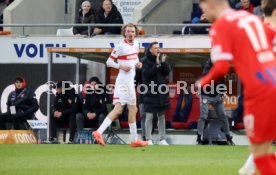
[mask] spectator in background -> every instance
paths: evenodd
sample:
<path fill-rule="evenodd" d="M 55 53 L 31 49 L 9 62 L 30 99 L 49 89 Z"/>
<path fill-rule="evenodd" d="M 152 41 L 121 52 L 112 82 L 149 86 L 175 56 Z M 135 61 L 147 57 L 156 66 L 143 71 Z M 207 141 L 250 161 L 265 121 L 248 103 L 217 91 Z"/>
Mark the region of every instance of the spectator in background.
<path fill-rule="evenodd" d="M 145 128 L 146 132 L 146 138 L 149 142 L 149 145 L 153 145 L 152 135 L 153 119 L 156 113 L 158 121 L 159 145 L 169 145 L 166 141 L 166 132 L 165 125 L 166 127 L 165 114 L 165 110 L 170 107 L 169 96 L 169 92 L 166 92 L 166 88 L 169 86 L 163 87 L 168 83 L 167 79 L 170 72 L 170 67 L 167 62 L 166 55 L 161 53 L 160 47 L 158 42 L 152 42 L 148 47 L 145 54 L 146 56 L 145 60 L 143 63 L 142 76 L 142 80 L 143 84 L 147 86 L 148 90 L 143 97 L 143 101 L 146 114 Z M 150 84 L 154 83 L 153 89 Z"/>
<path fill-rule="evenodd" d="M 112 2 L 111 0 L 103 0 L 103 3 L 102 8 L 98 13 L 98 23 L 105 24 L 123 24 L 123 19 L 120 13 L 117 8 Z M 95 29 L 95 34 L 103 34 L 107 35 L 112 34 L 120 34 L 121 30 L 121 27 L 100 27 Z"/>
<path fill-rule="evenodd" d="M 231 8 L 235 9 L 237 4 L 240 3 L 240 0 L 228 0 L 231 7 Z"/>
<path fill-rule="evenodd" d="M 77 118 L 77 126 L 78 130 L 82 130 L 84 126 L 86 127 L 93 128 L 98 126 L 102 123 L 105 118 L 107 114 L 106 103 L 106 98 L 105 89 L 101 85 L 103 84 L 99 81 L 98 77 L 93 77 L 89 79 L 90 84 L 90 88 L 87 89 L 86 95 L 83 101 L 83 114 L 85 115 L 78 115 Z"/>
<path fill-rule="evenodd" d="M 3 12 L 4 8 L 5 8 L 11 4 L 14 0 L 0 0 L 0 24 L 3 24 Z M 4 30 L 3 29 L 3 27 L 0 27 L 0 31 Z"/>
<path fill-rule="evenodd" d="M 202 144 L 202 137 L 205 124 L 206 120 L 208 117 L 209 109 L 209 105 L 211 105 L 214 109 L 218 117 L 222 124 L 222 128 L 225 134 L 227 141 L 228 145 L 234 145 L 233 141 L 232 140 L 232 136 L 230 136 L 229 122 L 226 115 L 224 113 L 223 100 L 222 98 L 223 94 L 219 94 L 217 91 L 217 86 L 221 85 L 219 84 L 224 84 L 224 81 L 220 82 L 215 82 L 213 87 L 214 91 L 215 92 L 211 92 L 211 88 L 205 88 L 206 92 L 202 91 L 201 90 L 200 103 L 200 117 L 198 123 L 197 130 L 198 128 L 197 136 L 197 140 L 198 144 Z M 211 59 L 208 59 L 203 69 L 203 75 L 207 75 L 213 66 Z"/>
<path fill-rule="evenodd" d="M 240 10 L 244 10 L 254 14 L 260 17 L 264 18 L 263 12 L 260 5 L 260 0 L 240 0 L 240 2 L 236 4 L 235 9 Z"/>
<path fill-rule="evenodd" d="M 243 10 L 247 11 L 251 13 L 253 13 L 254 9 L 254 7 L 250 2 L 250 0 L 241 0 L 240 3 L 240 8 L 239 6 L 238 10 Z"/>
<path fill-rule="evenodd" d="M 18 77 L 14 79 L 15 91 L 11 92 L 8 97 L 7 106 L 7 112 L 2 114 L 0 114 L 0 129 L 4 130 L 8 128 L 6 128 L 6 123 L 12 123 L 13 125 L 13 129 L 17 130 L 20 129 L 20 124 L 24 123 L 25 121 L 29 119 L 33 119 L 34 115 L 34 113 L 38 110 L 39 106 L 36 97 L 35 99 L 35 94 L 31 92 L 26 89 L 26 82 L 23 77 Z"/>
<path fill-rule="evenodd" d="M 58 81 L 56 87 L 56 95 L 54 101 L 54 103 L 52 109 L 52 114 L 50 117 L 50 136 L 49 141 L 53 142 L 54 143 L 58 142 L 57 137 L 57 128 L 59 127 L 63 127 L 67 124 L 69 123 L 69 128 L 70 132 L 69 141 L 68 143 L 70 144 L 74 143 L 74 139 L 76 128 L 76 117 L 75 117 L 77 110 L 77 106 L 78 98 L 73 88 L 70 89 L 70 85 L 64 81 Z"/>
<path fill-rule="evenodd" d="M 208 34 L 209 32 L 210 27 L 190 27 L 190 29 L 189 33 L 192 34 Z M 203 13 L 200 18 L 196 17 L 195 16 L 192 20 L 192 23 L 200 23 L 202 24 L 207 23 L 205 24 L 209 23 L 206 15 Z"/>
<path fill-rule="evenodd" d="M 84 1 L 81 6 L 81 8 L 78 14 L 75 19 L 75 23 L 78 24 L 91 24 L 96 23 L 97 17 L 95 11 L 92 9 L 91 4 L 89 1 Z M 86 26 L 75 26 L 74 28 L 73 26 L 73 31 L 74 35 L 86 35 L 90 36 L 91 35 L 95 32 L 95 28 L 93 27 L 90 28 L 90 31 L 88 31 L 88 27 Z"/>

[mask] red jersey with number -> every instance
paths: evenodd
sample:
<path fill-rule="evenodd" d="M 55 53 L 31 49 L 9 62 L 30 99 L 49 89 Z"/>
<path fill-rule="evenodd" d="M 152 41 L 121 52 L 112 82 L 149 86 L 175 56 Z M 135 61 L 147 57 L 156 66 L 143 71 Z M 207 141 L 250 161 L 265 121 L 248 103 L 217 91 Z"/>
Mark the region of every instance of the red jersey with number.
<path fill-rule="evenodd" d="M 258 17 L 244 11 L 227 10 L 223 14 L 214 24 L 210 32 L 213 46 L 211 54 L 212 61 L 229 60 L 234 67 L 243 85 L 245 99 L 244 103 L 245 107 L 244 116 L 244 122 L 247 134 L 251 142 L 254 143 L 269 141 L 276 139 L 276 112 L 275 108 L 276 96 L 276 60 L 273 51 L 272 36 L 269 30 Z"/>
<path fill-rule="evenodd" d="M 246 100 L 263 98 L 263 95 L 272 91 L 276 92 L 276 62 L 275 57 L 272 51 L 272 41 L 266 33 L 266 28 L 261 20 L 257 17 L 245 11 L 239 11 L 229 10 L 224 12 L 223 16 L 217 20 L 210 31 L 213 46 L 211 54 L 212 61 L 215 62 L 219 60 L 227 60 L 231 61 L 238 75 L 242 82 L 244 89 L 244 93 Z M 270 96 L 268 94 L 264 97 Z"/>
<path fill-rule="evenodd" d="M 266 26 L 266 32 L 268 35 L 270 39 L 271 40 L 272 40 L 273 47 L 273 51 L 276 55 L 276 30 L 271 24 L 267 23 L 266 24 L 265 28 Z"/>

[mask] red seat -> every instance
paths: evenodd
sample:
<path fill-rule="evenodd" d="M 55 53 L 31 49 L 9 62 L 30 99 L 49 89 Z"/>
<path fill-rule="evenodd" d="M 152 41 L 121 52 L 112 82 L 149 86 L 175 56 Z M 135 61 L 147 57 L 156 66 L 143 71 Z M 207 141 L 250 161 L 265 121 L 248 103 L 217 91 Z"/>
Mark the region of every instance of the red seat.
<path fill-rule="evenodd" d="M 120 128 L 129 128 L 129 126 L 128 121 L 120 121 Z"/>
<path fill-rule="evenodd" d="M 234 129 L 238 130 L 243 129 L 244 129 L 244 123 L 243 122 L 239 122 L 234 124 Z"/>
<path fill-rule="evenodd" d="M 200 107 L 199 98 L 198 96 L 193 94 L 193 99 L 192 108 L 187 121 L 185 122 L 171 122 L 172 128 L 177 129 L 191 129 L 195 127 L 193 125 L 197 123 L 200 116 Z"/>

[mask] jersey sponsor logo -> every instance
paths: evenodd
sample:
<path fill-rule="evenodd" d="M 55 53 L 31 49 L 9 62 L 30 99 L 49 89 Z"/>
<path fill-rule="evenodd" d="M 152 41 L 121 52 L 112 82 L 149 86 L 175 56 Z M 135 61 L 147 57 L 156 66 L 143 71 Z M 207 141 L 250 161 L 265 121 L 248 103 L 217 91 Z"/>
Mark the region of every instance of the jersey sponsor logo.
<path fill-rule="evenodd" d="M 147 48 L 150 44 L 150 42 L 141 42 L 143 43 L 139 43 L 139 48 L 137 46 L 137 50 L 139 50 L 140 47 L 141 48 Z M 113 48 L 115 48 L 115 43 L 110 43 L 110 47 Z M 159 47 L 162 48 L 163 48 L 163 45 L 165 45 L 161 42 L 159 42 Z"/>
<path fill-rule="evenodd" d="M 138 58 L 138 53 L 134 53 L 132 54 L 119 56 L 118 59 L 121 60 L 133 60 Z"/>

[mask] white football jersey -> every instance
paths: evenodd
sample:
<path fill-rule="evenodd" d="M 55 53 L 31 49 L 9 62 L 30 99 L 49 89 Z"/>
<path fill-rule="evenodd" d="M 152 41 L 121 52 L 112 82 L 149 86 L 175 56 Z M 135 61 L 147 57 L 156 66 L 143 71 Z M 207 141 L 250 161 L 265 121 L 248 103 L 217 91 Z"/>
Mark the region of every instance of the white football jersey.
<path fill-rule="evenodd" d="M 139 56 L 138 58 L 139 50 L 139 44 L 137 40 L 134 40 L 134 43 L 132 44 L 127 43 L 125 40 L 116 45 L 116 46 L 113 50 L 109 58 L 116 60 L 119 65 L 126 65 L 131 67 L 131 70 L 128 72 L 122 71 L 124 70 L 119 70 L 119 73 L 116 80 L 116 84 L 119 83 L 125 83 L 129 84 L 133 83 L 134 85 L 134 80 L 136 69 L 135 65 L 139 62 Z"/>
<path fill-rule="evenodd" d="M 119 65 L 126 65 L 131 67 L 131 69 L 128 73 L 120 69 L 118 75 L 116 79 L 114 93 L 113 100 L 113 104 L 115 104 L 118 102 L 122 104 L 123 105 L 127 104 L 132 105 L 136 105 L 136 94 L 134 81 L 136 70 L 136 65 L 139 61 L 138 55 L 139 53 L 139 43 L 135 39 L 133 44 L 128 44 L 125 40 L 116 45 L 116 46 L 112 52 L 108 60 L 109 64 L 111 64 L 110 66 L 117 68 L 119 68 Z"/>

